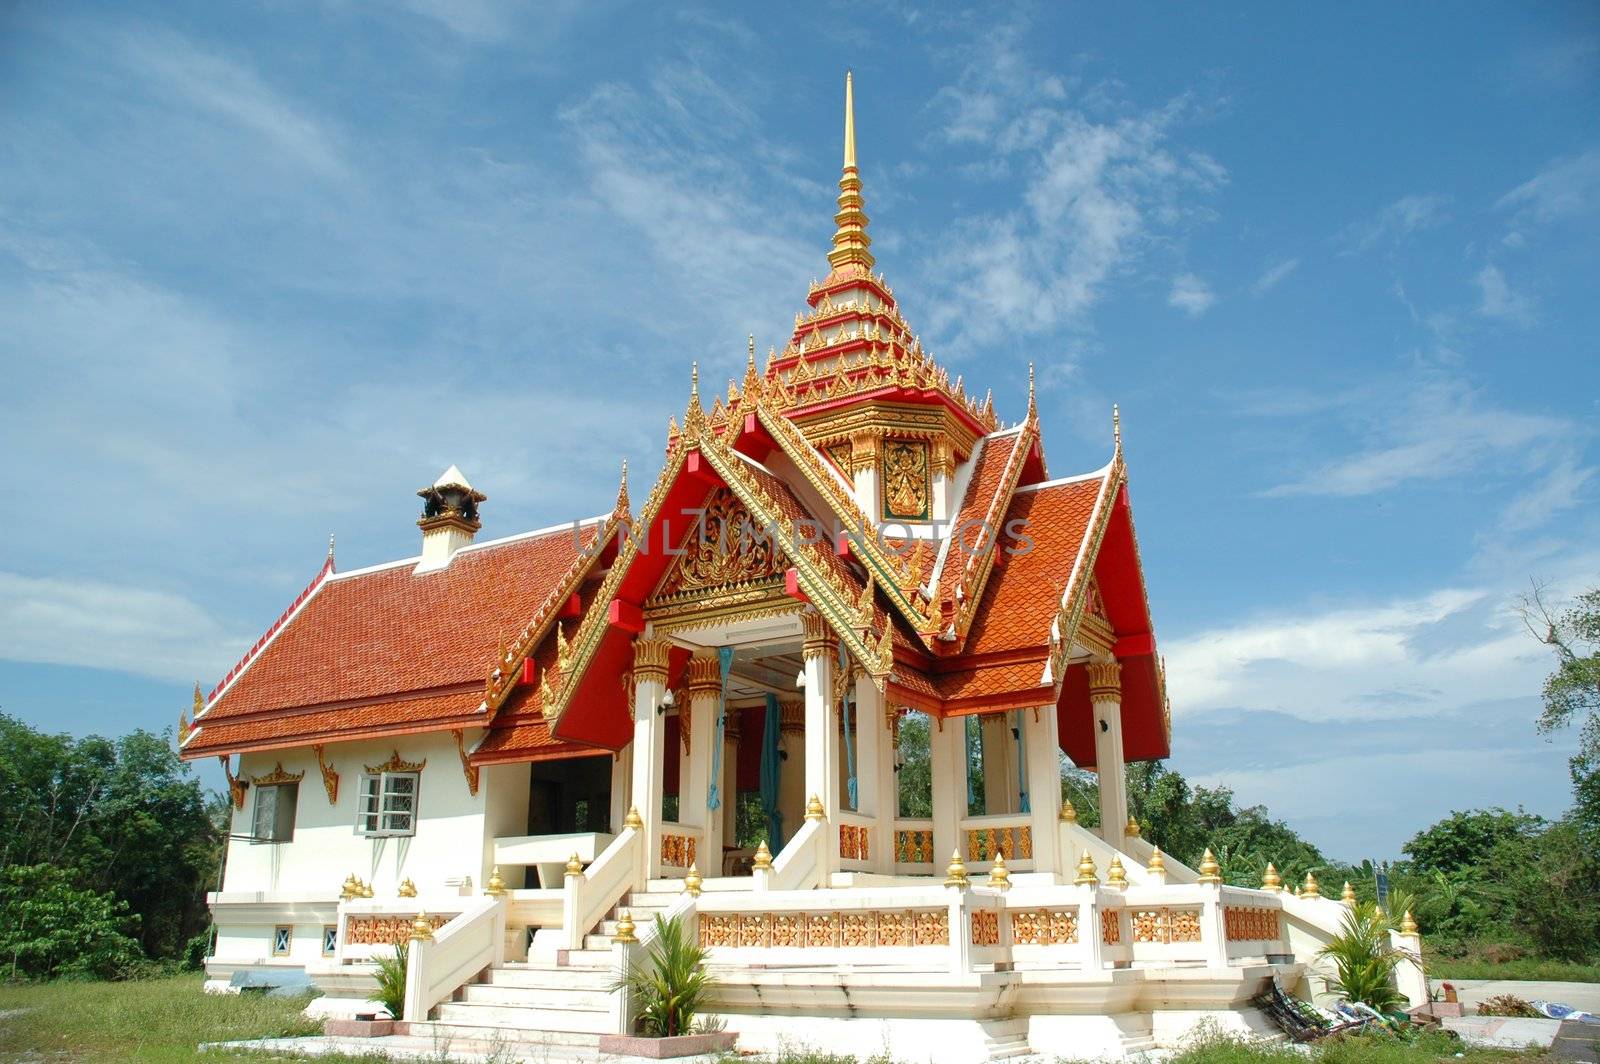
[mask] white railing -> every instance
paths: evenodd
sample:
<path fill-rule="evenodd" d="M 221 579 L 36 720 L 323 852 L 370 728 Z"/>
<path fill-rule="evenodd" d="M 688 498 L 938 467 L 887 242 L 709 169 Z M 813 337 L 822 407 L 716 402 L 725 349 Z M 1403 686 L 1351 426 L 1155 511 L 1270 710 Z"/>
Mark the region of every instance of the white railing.
<path fill-rule="evenodd" d="M 387 954 L 395 945 L 408 941 L 417 913 L 426 912 L 433 923 L 440 927 L 473 903 L 475 899 L 457 894 L 431 894 L 424 897 L 399 897 L 343 899 L 338 903 L 336 940 L 333 961 L 338 964 L 371 961 L 380 953 Z"/>
<path fill-rule="evenodd" d="M 1167 882 L 1186 884 L 1198 882 L 1199 873 L 1182 862 L 1163 852 L 1163 858 Z M 1124 836 L 1124 852 L 1135 858 L 1139 866 L 1147 866 L 1154 850 L 1153 845 L 1142 837 L 1130 837 Z M 1130 879 L 1134 878 L 1130 872 Z"/>
<path fill-rule="evenodd" d="M 755 868 L 751 871 L 756 891 L 814 889 L 825 885 L 828 871 L 828 846 L 832 835 L 827 821 L 807 819 L 788 841 L 768 869 Z"/>
<path fill-rule="evenodd" d="M 710 855 L 703 854 L 704 842 L 704 830 L 697 826 L 662 821 L 656 829 L 659 842 L 659 864 L 662 876 L 669 878 L 681 878 L 691 866 L 710 860 Z M 717 854 L 716 864 L 701 870 L 703 874 L 709 870 L 711 875 L 719 875 L 721 855 Z"/>
<path fill-rule="evenodd" d="M 1117 857 L 1122 861 L 1127 879 L 1134 885 L 1154 884 L 1154 880 L 1146 871 L 1148 856 L 1142 861 L 1118 850 L 1103 840 L 1100 835 L 1073 821 L 1058 821 L 1059 844 L 1057 874 L 1071 882 L 1076 876 L 1076 870 L 1083 853 L 1087 851 L 1094 860 L 1100 879 L 1106 877 L 1112 858 Z"/>
<path fill-rule="evenodd" d="M 985 871 L 991 868 L 996 854 L 1003 854 L 1007 868 L 1014 871 L 1030 871 L 1034 869 L 1032 816 L 1020 814 L 997 814 L 962 818 L 960 822 L 960 846 L 964 861 L 970 871 Z"/>
<path fill-rule="evenodd" d="M 626 893 L 644 885 L 644 833 L 638 829 L 627 827 L 589 865 L 583 875 L 567 875 L 562 901 L 562 923 L 567 949 L 580 949 L 587 934 Z"/>
<path fill-rule="evenodd" d="M 848 871 L 872 871 L 874 859 L 879 856 L 873 853 L 872 838 L 876 832 L 877 821 L 873 818 L 842 810 L 835 814 L 839 867 Z"/>
<path fill-rule="evenodd" d="M 408 1021 L 426 1020 L 431 1009 L 484 969 L 504 961 L 506 906 L 502 897 L 488 896 L 472 901 L 462 912 L 434 933 L 432 939 L 412 940 L 409 947 L 403 1018 Z"/>

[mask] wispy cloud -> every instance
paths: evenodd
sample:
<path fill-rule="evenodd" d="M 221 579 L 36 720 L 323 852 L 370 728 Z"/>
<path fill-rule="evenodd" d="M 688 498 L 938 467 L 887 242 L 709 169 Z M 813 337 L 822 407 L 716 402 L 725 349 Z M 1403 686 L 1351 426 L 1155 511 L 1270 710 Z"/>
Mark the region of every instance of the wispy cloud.
<path fill-rule="evenodd" d="M 1560 221 L 1591 213 L 1600 208 L 1600 149 L 1591 149 L 1578 155 L 1554 160 L 1533 177 L 1504 195 L 1496 204 L 1497 209 L 1511 213 L 1504 242 L 1511 246 L 1521 246 L 1528 242 L 1536 231 Z"/>
<path fill-rule="evenodd" d="M 1501 270 L 1493 264 L 1486 264 L 1475 277 L 1474 281 L 1480 291 L 1480 299 L 1476 312 L 1481 316 L 1505 320 L 1523 326 L 1531 325 L 1536 317 L 1536 301 L 1531 297 L 1512 289 Z"/>
<path fill-rule="evenodd" d="M 1414 233 L 1437 226 L 1446 220 L 1449 197 L 1442 194 L 1413 194 L 1401 198 L 1387 205 L 1372 218 L 1353 223 L 1340 232 L 1336 240 L 1347 254 L 1366 251 L 1381 244 L 1402 242 Z"/>
<path fill-rule="evenodd" d="M 1210 308 L 1215 301 L 1214 293 L 1204 280 L 1192 273 L 1185 273 L 1174 278 L 1168 297 L 1168 304 L 1185 312 L 1192 317 L 1197 317 Z"/>
<path fill-rule="evenodd" d="M 1264 295 L 1279 285 L 1299 268 L 1301 260 L 1297 257 L 1279 261 L 1268 267 L 1250 286 L 1251 294 L 1258 297 Z"/>

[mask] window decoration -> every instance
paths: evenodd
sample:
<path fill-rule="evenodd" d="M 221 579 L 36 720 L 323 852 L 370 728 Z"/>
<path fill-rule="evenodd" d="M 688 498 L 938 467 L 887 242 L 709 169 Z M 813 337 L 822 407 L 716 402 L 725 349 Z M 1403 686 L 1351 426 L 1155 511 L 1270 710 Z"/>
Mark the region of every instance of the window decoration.
<path fill-rule="evenodd" d="M 465 746 L 464 735 L 464 729 L 453 729 L 452 734 L 455 740 L 464 775 L 470 795 L 476 796 L 478 792 L 480 779 L 480 771 L 479 766 L 472 764 Z"/>
<path fill-rule="evenodd" d="M 931 518 L 931 492 L 929 452 L 927 441 L 893 439 L 885 442 L 882 454 L 882 511 L 884 519 L 925 521 Z"/>
<path fill-rule="evenodd" d="M 332 956 L 336 953 L 338 932 L 337 925 L 323 925 L 322 932 L 322 956 Z"/>
<path fill-rule="evenodd" d="M 274 771 L 263 775 L 251 777 L 251 783 L 257 787 L 267 787 L 285 784 L 296 784 L 302 780 L 305 774 L 304 770 L 298 773 L 290 773 L 285 771 L 281 762 L 276 763 Z"/>
<path fill-rule="evenodd" d="M 356 827 L 357 833 L 371 837 L 413 836 L 415 828 L 421 765 L 400 761 L 398 755 L 383 766 L 370 766 L 362 778 Z"/>
<path fill-rule="evenodd" d="M 250 783 L 232 773 L 230 755 L 221 755 L 219 759 L 228 785 L 230 797 L 236 810 L 242 811 L 244 807 L 246 791 Z"/>
<path fill-rule="evenodd" d="M 272 955 L 281 957 L 290 955 L 292 939 L 293 926 L 285 925 L 274 926 L 272 942 Z"/>
<path fill-rule="evenodd" d="M 290 782 L 256 783 L 251 835 L 253 842 L 273 844 L 292 842 L 296 816 L 298 792 L 298 778 L 281 773 L 281 764 L 279 773 L 257 778 L 257 780 L 290 778 Z"/>
<path fill-rule="evenodd" d="M 314 749 L 318 759 L 318 764 L 328 801 L 331 806 L 336 805 L 337 801 L 339 785 L 339 774 L 325 758 L 325 745 L 317 744 Z"/>

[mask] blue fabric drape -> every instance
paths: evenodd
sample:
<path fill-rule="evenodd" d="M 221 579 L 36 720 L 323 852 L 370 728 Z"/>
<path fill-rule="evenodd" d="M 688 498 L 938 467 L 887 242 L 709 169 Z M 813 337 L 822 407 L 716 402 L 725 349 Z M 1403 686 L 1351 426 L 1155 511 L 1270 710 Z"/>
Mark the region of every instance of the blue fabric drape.
<path fill-rule="evenodd" d="M 846 758 L 848 805 L 853 810 L 858 809 L 858 789 L 851 717 L 851 685 L 845 684 L 842 689 L 841 704 Z M 848 675 L 849 659 L 848 652 L 841 641 L 838 647 L 838 666 L 841 675 Z"/>
<path fill-rule="evenodd" d="M 722 753 L 724 744 L 727 684 L 735 649 L 731 647 L 723 647 L 718 650 L 720 673 L 720 685 L 715 734 L 713 743 L 711 776 L 707 793 L 707 808 L 714 811 L 720 808 L 721 800 L 719 793 L 721 774 Z"/>
<path fill-rule="evenodd" d="M 776 852 L 780 851 L 784 842 L 782 813 L 779 807 L 780 784 L 783 764 L 780 754 L 781 722 L 781 709 L 776 695 L 769 692 L 766 696 L 766 709 L 759 783 L 763 812 L 767 825 L 769 848 Z"/>
<path fill-rule="evenodd" d="M 1017 710 L 1015 730 L 1017 749 L 1020 804 L 1020 812 L 1025 813 L 1031 812 L 1028 788 L 1026 752 L 1023 736 L 1025 723 L 1023 716 L 1025 710 Z"/>

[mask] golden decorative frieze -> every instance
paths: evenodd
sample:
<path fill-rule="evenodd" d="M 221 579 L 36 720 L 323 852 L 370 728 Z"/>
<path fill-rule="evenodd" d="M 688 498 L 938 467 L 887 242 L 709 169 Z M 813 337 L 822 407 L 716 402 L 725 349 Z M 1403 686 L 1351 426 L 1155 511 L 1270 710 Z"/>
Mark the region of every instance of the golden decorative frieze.
<path fill-rule="evenodd" d="M 833 629 L 819 612 L 809 611 L 802 615 L 803 641 L 803 656 L 808 660 L 821 656 L 832 657 L 835 653 L 836 639 Z"/>
<path fill-rule="evenodd" d="M 870 861 L 870 829 L 865 826 L 845 824 L 839 824 L 839 855 L 843 860 Z"/>
<path fill-rule="evenodd" d="M 426 758 L 418 762 L 411 762 L 403 760 L 396 749 L 389 760 L 377 766 L 365 766 L 367 774 L 379 774 L 387 772 L 421 772 L 425 767 L 427 762 Z"/>
<path fill-rule="evenodd" d="M 1086 663 L 1091 702 L 1121 702 L 1120 663 L 1115 660 L 1092 660 Z"/>
<path fill-rule="evenodd" d="M 1119 911 L 1114 909 L 1101 909 L 1101 918 L 1102 944 L 1107 945 L 1118 945 L 1121 941 L 1121 924 Z"/>
<path fill-rule="evenodd" d="M 251 776 L 251 784 L 258 787 L 298 783 L 302 780 L 305 774 L 304 770 L 297 773 L 290 773 L 285 770 L 280 760 L 272 772 L 257 776 Z"/>
<path fill-rule="evenodd" d="M 1009 913 L 1013 944 L 1018 945 L 1054 945 L 1077 944 L 1079 940 L 1078 927 L 1078 912 L 1074 909 L 1036 909 L 1014 910 Z"/>
<path fill-rule="evenodd" d="M 1033 859 L 1031 825 L 977 828 L 965 830 L 967 859 L 974 861 L 992 861 L 998 853 L 1010 861 Z"/>
<path fill-rule="evenodd" d="M 345 926 L 345 945 L 396 945 L 410 939 L 417 920 L 425 921 L 431 931 L 437 931 L 450 921 L 451 917 L 440 915 L 419 915 L 415 918 L 397 915 L 352 915 L 347 918 Z"/>
<path fill-rule="evenodd" d="M 926 521 L 931 519 L 931 480 L 928 444 L 924 441 L 893 439 L 886 442 L 881 457 L 881 512 L 885 520 Z"/>
<path fill-rule="evenodd" d="M 697 840 L 692 836 L 667 833 L 662 833 L 660 843 L 660 857 L 663 864 L 686 869 L 697 862 Z"/>
<path fill-rule="evenodd" d="M 1000 941 L 998 911 L 990 909 L 976 909 L 971 914 L 970 942 L 974 946 L 998 946 Z"/>
<path fill-rule="evenodd" d="M 933 946 L 949 946 L 948 909 L 930 910 L 855 910 L 826 912 L 700 913 L 698 943 L 705 948 L 870 948 Z"/>
<path fill-rule="evenodd" d="M 336 805 L 339 791 L 339 775 L 326 757 L 324 744 L 318 744 L 313 747 L 317 757 L 319 770 L 330 807 Z"/>
<path fill-rule="evenodd" d="M 747 588 L 756 583 L 781 579 L 784 569 L 782 557 L 771 538 L 771 530 L 760 523 L 729 489 L 723 487 L 713 492 L 703 505 L 699 518 L 680 548 L 683 553 L 667 573 L 649 605 L 654 605 L 712 591 Z"/>
<path fill-rule="evenodd" d="M 848 470 L 852 477 L 863 471 L 874 468 L 878 463 L 880 455 L 880 434 L 875 432 L 860 432 L 850 436 L 850 458 Z"/>
<path fill-rule="evenodd" d="M 1278 909 L 1226 906 L 1224 910 L 1224 924 L 1227 941 L 1255 941 L 1274 942 L 1281 938 L 1280 913 Z"/>
<path fill-rule="evenodd" d="M 465 746 L 464 729 L 453 729 L 452 733 L 470 795 L 476 796 L 478 792 L 480 779 L 480 770 L 479 766 L 472 764 Z"/>
<path fill-rule="evenodd" d="M 672 645 L 669 640 L 640 637 L 633 642 L 633 671 L 635 682 L 653 682 L 664 685 L 668 675 L 670 650 Z"/>
<path fill-rule="evenodd" d="M 919 864 L 932 864 L 934 860 L 934 849 L 933 832 L 931 828 L 925 829 L 897 829 L 894 834 L 896 863 Z"/>
<path fill-rule="evenodd" d="M 1200 909 L 1184 909 L 1160 908 L 1154 909 L 1133 910 L 1130 914 L 1133 942 L 1138 943 L 1163 944 L 1201 942 Z"/>

